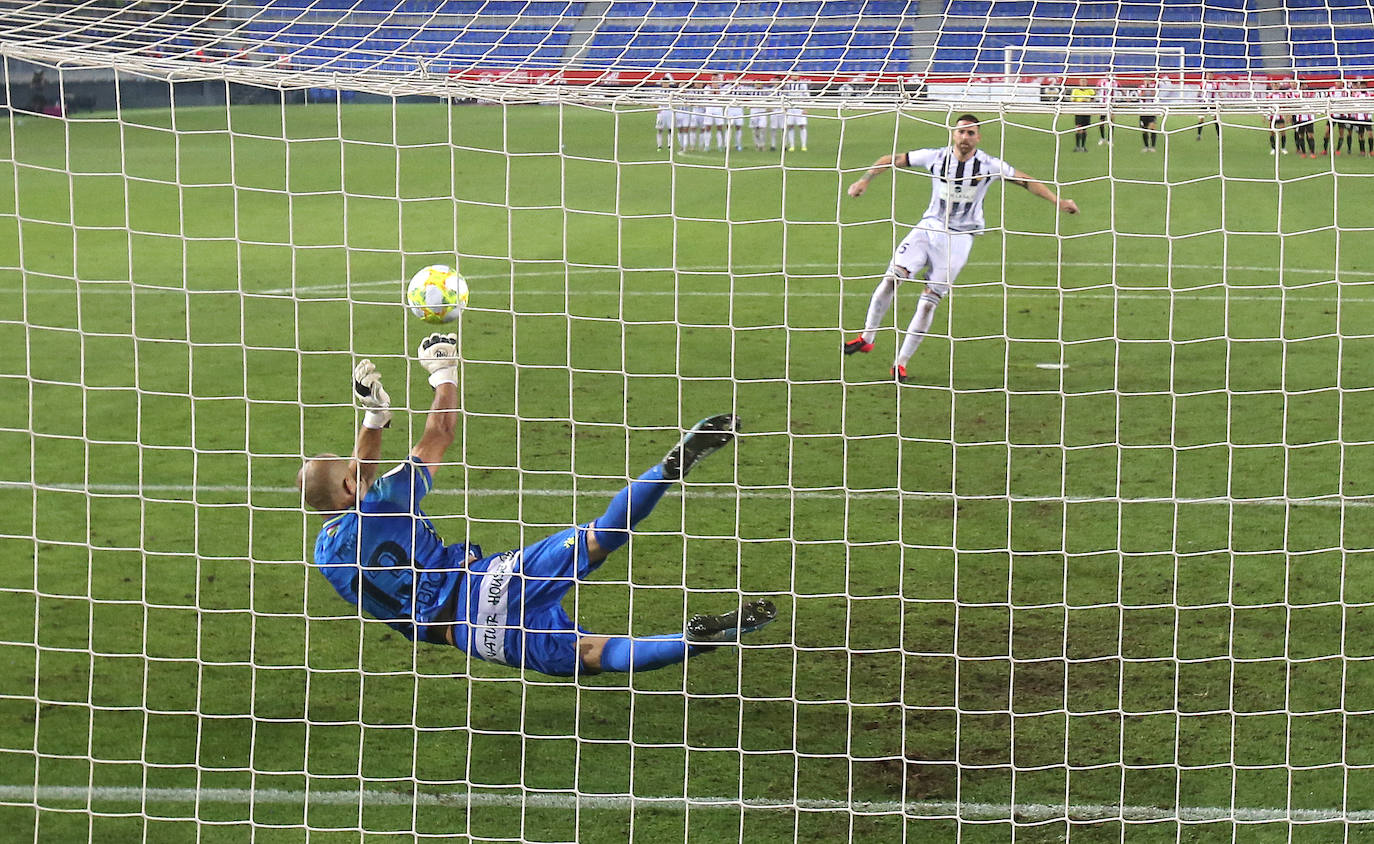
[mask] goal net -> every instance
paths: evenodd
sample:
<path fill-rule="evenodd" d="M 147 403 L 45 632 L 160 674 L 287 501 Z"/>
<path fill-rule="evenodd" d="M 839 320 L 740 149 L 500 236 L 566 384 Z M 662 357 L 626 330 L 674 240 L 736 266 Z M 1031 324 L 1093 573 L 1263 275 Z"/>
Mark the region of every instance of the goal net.
<path fill-rule="evenodd" d="M 1003 74 L 1009 78 L 1024 76 L 1088 77 L 1096 79 L 1122 74 L 1130 74 L 1156 78 L 1170 74 L 1180 77 L 1186 69 L 1184 48 L 1170 48 L 1071 48 L 1019 45 L 1004 47 Z"/>
<path fill-rule="evenodd" d="M 1357 7 L 1328 8 L 1322 25 L 1230 4 L 510 2 L 32 3 L 0 1 L 0 288 L 0 824 L 16 840 L 923 841 L 1354 840 L 1374 822 L 1374 579 L 1370 568 L 1374 406 L 1370 131 Z M 395 412 L 381 450 L 385 472 L 421 438 L 433 395 L 415 353 L 432 328 L 402 307 L 403 279 L 436 263 L 456 264 L 472 289 L 461 323 L 460 421 L 424 506 L 443 540 L 501 553 L 591 520 L 703 416 L 738 413 L 744 432 L 675 487 L 595 573 L 571 586 L 562 605 L 584 629 L 608 636 L 672 634 L 692 615 L 772 599 L 780 619 L 735 645 L 656 670 L 559 678 L 482 661 L 454 647 L 415 643 L 340 597 L 311 562 L 321 523 L 292 482 L 307 456 L 352 450 L 361 422 L 349 382 L 361 358 L 377 364 Z M 890 260 L 932 196 L 928 171 L 885 169 L 857 199 L 846 191 L 880 157 L 945 146 L 957 117 L 981 118 L 981 147 L 1080 207 L 1072 216 L 1008 180 L 992 186 L 967 263 L 899 383 L 890 369 L 923 287 L 903 283 L 869 353 L 845 356 Z M 1065 25 L 1116 29 L 1111 51 L 1042 49 L 1033 35 Z M 1142 56 L 1189 97 L 1147 95 L 1125 57 Z M 1136 95 L 1093 110 L 1069 97 L 1106 77 Z M 1325 26 L 1331 58 L 1296 50 L 1315 41 L 1276 36 Z M 1064 67 L 1063 97 L 1042 96 L 1049 63 Z"/>

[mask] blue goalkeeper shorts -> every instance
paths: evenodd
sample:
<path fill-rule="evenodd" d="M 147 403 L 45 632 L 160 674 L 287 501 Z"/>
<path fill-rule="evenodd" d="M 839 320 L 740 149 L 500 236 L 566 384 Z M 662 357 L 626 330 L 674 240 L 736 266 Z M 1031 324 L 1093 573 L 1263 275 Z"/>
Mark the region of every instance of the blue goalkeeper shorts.
<path fill-rule="evenodd" d="M 563 530 L 519 551 L 502 554 L 479 562 L 469 573 L 463 594 L 469 598 L 469 624 L 455 625 L 455 643 L 470 654 L 489 661 L 554 676 L 574 676 L 580 669 L 578 642 L 581 634 L 589 633 L 575 624 L 561 603 L 563 598 L 577 581 L 594 570 L 587 545 L 588 525 Z M 497 610 L 484 609 L 488 597 Z"/>

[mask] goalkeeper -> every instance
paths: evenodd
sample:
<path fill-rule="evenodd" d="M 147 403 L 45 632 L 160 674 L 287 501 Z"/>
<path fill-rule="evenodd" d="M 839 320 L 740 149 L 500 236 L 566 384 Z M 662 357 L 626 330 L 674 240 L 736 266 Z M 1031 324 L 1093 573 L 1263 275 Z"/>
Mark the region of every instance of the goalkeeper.
<path fill-rule="evenodd" d="M 755 600 L 722 615 L 693 615 L 682 632 L 646 637 L 596 635 L 574 625 L 560 601 L 574 583 L 592 574 L 611 552 L 627 543 L 630 532 L 654 507 L 673 482 L 685 476 L 699 460 L 729 443 L 739 428 L 735 415 L 713 416 L 696 424 L 665 457 L 614 497 L 605 513 L 590 523 L 568 528 L 528 547 L 486 557 L 477 545 L 445 545 L 419 506 L 455 434 L 458 402 L 456 336 L 433 334 L 420 343 L 419 359 L 436 391 L 423 433 L 406 461 L 374 481 L 383 430 L 390 422 L 389 398 L 371 361 L 361 361 L 354 370 L 354 392 L 366 411 L 351 459 L 325 454 L 307 460 L 296 478 L 306 504 L 326 518 L 315 545 L 314 562 L 342 597 L 412 640 L 451 645 L 483 660 L 557 676 L 654 669 L 672 665 L 763 627 L 777 616 L 772 602 Z"/>

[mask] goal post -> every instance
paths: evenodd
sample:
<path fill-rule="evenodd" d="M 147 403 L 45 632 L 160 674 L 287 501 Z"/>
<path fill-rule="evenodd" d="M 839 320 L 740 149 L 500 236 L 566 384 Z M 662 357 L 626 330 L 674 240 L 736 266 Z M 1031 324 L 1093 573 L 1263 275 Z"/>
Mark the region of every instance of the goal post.
<path fill-rule="evenodd" d="M 1374 133 L 1355 119 L 1330 124 L 1329 155 L 1308 158 L 1270 129 L 1270 111 L 1316 114 L 1318 154 L 1329 114 L 1362 113 L 1360 88 L 1320 74 L 1302 78 L 1313 99 L 1269 100 L 1270 76 L 1233 73 L 1217 127 L 1163 102 L 1155 155 L 1130 104 L 1076 156 L 1065 105 L 1016 88 L 1021 77 L 1193 73 L 1181 49 L 990 50 L 989 73 L 916 69 L 917 35 L 965 35 L 971 4 L 796 4 L 406 3 L 0 4 L 5 113 L 0 122 L 0 693 L 0 825 L 20 840 L 605 840 L 664 841 L 1349 839 L 1374 825 L 1374 705 L 1370 518 L 1374 323 L 1374 228 L 1364 211 Z M 781 617 L 752 638 L 658 670 L 558 678 L 481 661 L 454 648 L 414 643 L 341 598 L 310 562 L 321 523 L 294 483 L 304 458 L 352 449 L 361 421 L 350 378 L 363 357 L 378 366 L 395 414 L 383 437 L 383 471 L 407 459 L 435 395 L 415 358 L 431 327 L 405 312 L 404 279 L 436 263 L 457 265 L 472 290 L 460 333 L 458 433 L 423 504 L 442 538 L 500 553 L 593 520 L 703 416 L 738 413 L 743 433 L 696 468 L 563 603 L 579 625 L 604 636 L 672 634 L 692 615 L 768 597 Z M 900 385 L 890 369 L 923 287 L 903 282 L 869 352 L 846 355 L 893 255 L 932 199 L 929 171 L 886 169 L 856 198 L 846 189 L 883 157 L 943 145 L 962 113 L 979 116 L 983 149 L 1080 206 L 1072 216 L 1008 180 L 993 185 L 967 260 Z"/>

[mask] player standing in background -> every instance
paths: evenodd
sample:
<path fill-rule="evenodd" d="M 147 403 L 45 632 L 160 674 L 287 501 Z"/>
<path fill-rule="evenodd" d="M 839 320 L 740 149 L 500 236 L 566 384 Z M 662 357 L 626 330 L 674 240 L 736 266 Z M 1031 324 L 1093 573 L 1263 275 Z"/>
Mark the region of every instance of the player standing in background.
<path fill-rule="evenodd" d="M 674 144 L 674 134 L 676 127 L 676 111 L 673 105 L 672 83 L 670 77 L 662 82 L 660 88 L 662 101 L 657 111 L 655 124 L 656 131 L 657 150 L 662 151 L 666 147 L 671 150 Z"/>
<path fill-rule="evenodd" d="M 1268 108 L 1270 155 L 1277 155 L 1280 148 L 1283 155 L 1288 155 L 1287 143 L 1286 120 L 1280 104 L 1286 97 L 1282 82 L 1275 81 L 1270 83 L 1267 94 L 1271 104 Z"/>
<path fill-rule="evenodd" d="M 1088 152 L 1086 148 L 1088 129 L 1092 121 L 1091 115 L 1076 110 L 1073 118 L 1075 127 L 1073 152 Z M 1069 99 L 1073 104 L 1086 104 L 1092 102 L 1096 94 L 1094 89 L 1080 82 L 1080 84 L 1071 89 Z"/>
<path fill-rule="evenodd" d="M 406 461 L 373 482 L 381 452 L 381 433 L 390 420 L 389 398 L 373 365 L 364 359 L 354 370 L 354 392 L 366 411 L 351 459 L 325 454 L 307 460 L 296 478 L 306 504 L 326 518 L 314 548 L 313 562 L 342 597 L 411 640 L 456 647 L 478 659 L 555 676 L 650 670 L 676 664 L 762 627 L 776 618 L 776 607 L 767 600 L 747 602 L 727 614 L 692 616 L 682 632 L 643 637 L 597 635 L 577 627 L 561 604 L 562 598 L 575 584 L 592 574 L 612 551 L 625 545 L 633 528 L 698 461 L 732 441 L 739 425 L 734 415 L 713 416 L 695 425 L 666 456 L 613 498 L 605 513 L 592 522 L 568 528 L 528 547 L 484 558 L 479 546 L 461 543 L 446 546 L 420 506 L 456 432 L 458 400 L 456 336 L 433 334 L 420 344 L 419 360 L 436 392 L 421 437 Z"/>
<path fill-rule="evenodd" d="M 844 355 L 872 352 L 876 335 L 892 303 L 898 284 L 925 275 L 926 285 L 889 374 L 900 384 L 908 381 L 907 365 L 928 331 L 939 303 L 948 293 L 968 258 L 974 236 L 985 230 L 983 202 L 993 180 L 1004 179 L 1021 186 L 1071 215 L 1079 212 L 1073 200 L 1063 199 L 1037 180 L 977 148 L 981 140 L 979 118 L 969 113 L 957 118 L 949 146 L 881 156 L 846 192 L 855 199 L 864 193 L 873 177 L 892 167 L 920 169 L 931 176 L 931 200 L 920 222 L 903 238 L 870 300 L 863 333 L 842 345 Z"/>
<path fill-rule="evenodd" d="M 1360 154 L 1367 156 L 1374 156 L 1374 113 L 1366 110 L 1356 113 L 1356 130 L 1358 134 Z M 1351 93 L 1361 101 L 1361 109 L 1369 109 L 1374 102 L 1374 90 L 1369 88 L 1369 82 L 1366 80 L 1359 83 L 1359 87 Z"/>
<path fill-rule="evenodd" d="M 1352 140 L 1358 120 L 1358 114 L 1346 110 L 1331 114 L 1330 123 L 1335 129 L 1335 155 L 1342 155 L 1341 149 L 1344 144 L 1346 153 L 1353 153 Z M 1344 81 L 1338 83 L 1337 87 L 1331 91 L 1334 96 L 1344 99 L 1354 97 L 1354 90 L 1350 84 Z"/>
<path fill-rule="evenodd" d="M 674 106 L 674 131 L 679 152 L 688 150 L 693 139 L 694 119 L 692 107 L 680 95 Z M 683 90 L 687 90 L 689 83 L 684 83 Z"/>
<path fill-rule="evenodd" d="M 1158 114 L 1140 114 L 1139 123 L 1142 133 L 1143 152 L 1157 153 L 1158 123 Z M 1147 108 L 1153 107 L 1158 101 L 1156 81 L 1150 80 L 1142 83 L 1138 90 L 1140 103 Z"/>
<path fill-rule="evenodd" d="M 770 109 L 761 102 L 760 98 L 766 95 L 762 83 L 755 83 L 750 88 L 749 93 L 755 104 L 749 107 L 749 122 L 756 151 L 763 151 L 765 147 L 770 115 Z"/>
<path fill-rule="evenodd" d="M 706 130 L 707 138 L 705 149 L 709 151 L 711 147 L 711 138 L 713 134 L 717 144 L 722 151 L 727 148 L 725 110 L 720 98 L 724 78 L 718 73 L 707 86 L 707 92 L 710 99 L 706 106 Z"/>
<path fill-rule="evenodd" d="M 785 90 L 787 105 L 785 117 L 786 123 L 787 146 L 790 151 L 797 151 L 799 141 L 802 152 L 807 151 L 807 125 L 808 119 L 805 109 L 798 104 L 806 101 L 810 94 L 808 81 L 799 78 L 786 83 Z"/>
<path fill-rule="evenodd" d="M 781 99 L 783 95 L 782 80 L 774 78 L 771 83 L 768 95 L 779 100 L 771 106 L 769 114 L 769 150 L 776 151 L 786 140 L 787 114 Z"/>
<path fill-rule="evenodd" d="M 734 149 L 742 151 L 742 145 L 744 121 L 744 108 L 739 97 L 746 91 L 741 80 L 735 79 L 724 84 L 722 90 L 726 97 L 725 115 L 726 131 L 726 145 L 733 143 Z"/>
<path fill-rule="evenodd" d="M 1316 115 L 1310 112 L 1299 112 L 1293 116 L 1293 130 L 1295 145 L 1300 157 L 1316 158 L 1315 131 Z M 1313 92 L 1303 90 L 1300 82 L 1295 80 L 1294 84 L 1296 88 L 1292 92 L 1293 96 L 1298 99 L 1300 108 L 1305 108 L 1309 106 L 1308 100 Z"/>
<path fill-rule="evenodd" d="M 1216 136 L 1219 140 L 1219 110 L 1220 84 L 1213 76 L 1211 72 L 1204 72 L 1200 87 L 1200 94 L 1201 104 L 1206 113 L 1198 115 L 1195 140 L 1201 142 L 1204 126 L 1209 122 L 1213 125 Z"/>
<path fill-rule="evenodd" d="M 1105 76 L 1097 81 L 1097 99 L 1103 107 L 1104 111 L 1098 123 L 1099 135 L 1098 146 L 1111 145 L 1111 139 L 1110 135 L 1112 107 L 1117 99 L 1118 82 L 1111 76 Z"/>
<path fill-rule="evenodd" d="M 709 151 L 710 137 L 710 125 L 711 119 L 708 113 L 708 107 L 703 103 L 699 101 L 692 108 L 692 121 L 693 129 L 692 133 L 694 141 L 693 148 L 699 151 Z"/>

